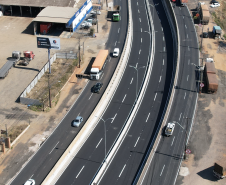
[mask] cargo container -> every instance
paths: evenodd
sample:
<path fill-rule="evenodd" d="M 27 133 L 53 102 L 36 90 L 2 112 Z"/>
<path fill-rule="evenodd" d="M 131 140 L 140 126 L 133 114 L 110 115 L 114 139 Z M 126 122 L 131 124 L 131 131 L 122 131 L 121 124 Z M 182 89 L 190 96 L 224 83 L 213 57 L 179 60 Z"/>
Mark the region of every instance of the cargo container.
<path fill-rule="evenodd" d="M 92 66 L 90 73 L 90 79 L 93 80 L 99 80 L 103 70 L 103 66 L 108 56 L 108 50 L 100 50 Z"/>
<path fill-rule="evenodd" d="M 222 160 L 223 161 L 220 161 L 214 164 L 214 168 L 213 172 L 214 176 L 215 176 L 219 179 L 222 179 L 226 177 L 226 162 Z"/>
<path fill-rule="evenodd" d="M 214 63 L 207 63 L 206 62 L 204 71 L 206 84 L 208 94 L 209 93 L 213 93 L 217 92 L 218 86 L 218 80 L 216 75 L 216 71 Z"/>

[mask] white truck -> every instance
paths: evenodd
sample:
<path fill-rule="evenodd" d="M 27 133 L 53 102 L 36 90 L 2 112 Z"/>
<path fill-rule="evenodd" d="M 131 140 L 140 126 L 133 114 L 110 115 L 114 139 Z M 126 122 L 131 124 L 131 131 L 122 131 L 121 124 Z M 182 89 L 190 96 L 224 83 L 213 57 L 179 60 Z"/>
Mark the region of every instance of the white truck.
<path fill-rule="evenodd" d="M 92 67 L 90 71 L 90 79 L 93 80 L 99 80 L 101 75 L 103 71 L 103 67 L 106 60 L 108 56 L 108 50 L 100 50 L 93 64 L 92 63 Z"/>

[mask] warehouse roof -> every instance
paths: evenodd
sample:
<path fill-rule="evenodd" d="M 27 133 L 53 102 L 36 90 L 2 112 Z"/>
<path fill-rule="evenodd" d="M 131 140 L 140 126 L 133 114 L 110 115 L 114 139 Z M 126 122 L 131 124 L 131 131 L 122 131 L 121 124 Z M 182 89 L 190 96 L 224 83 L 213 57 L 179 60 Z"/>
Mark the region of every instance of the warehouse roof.
<path fill-rule="evenodd" d="M 66 0 L 0 0 L 0 5 L 6 5 L 23 6 L 40 7 L 54 6 L 67 7 L 72 7 L 76 5 L 77 4 L 75 3 L 83 5 L 86 0 L 82 0 L 75 2 L 76 1 Z"/>
<path fill-rule="evenodd" d="M 37 15 L 37 17 L 32 21 L 43 22 L 50 22 L 63 23 L 67 23 L 72 17 L 76 12 L 78 10 L 77 8 L 67 7 L 59 7 L 49 6 L 45 8 Z"/>

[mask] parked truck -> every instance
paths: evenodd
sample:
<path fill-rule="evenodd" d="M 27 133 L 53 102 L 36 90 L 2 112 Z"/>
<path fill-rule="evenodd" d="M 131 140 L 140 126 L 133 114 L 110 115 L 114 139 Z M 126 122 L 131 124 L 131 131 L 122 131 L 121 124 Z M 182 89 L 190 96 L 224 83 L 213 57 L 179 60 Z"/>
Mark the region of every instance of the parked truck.
<path fill-rule="evenodd" d="M 215 39 L 219 39 L 221 36 L 221 27 L 219 26 L 213 26 L 213 36 Z"/>
<path fill-rule="evenodd" d="M 213 172 L 214 176 L 215 176 L 219 179 L 222 179 L 226 177 L 226 162 L 224 161 L 220 161 L 216 163 L 214 163 L 214 168 Z"/>
<path fill-rule="evenodd" d="M 92 67 L 90 71 L 90 79 L 93 80 L 99 80 L 101 75 L 103 71 L 103 67 L 106 60 L 108 56 L 108 50 L 100 50 L 93 64 L 92 63 Z"/>
<path fill-rule="evenodd" d="M 204 26 L 205 25 L 209 23 L 210 15 L 208 7 L 206 4 L 201 4 L 200 9 L 200 16 L 201 22 Z"/>
<path fill-rule="evenodd" d="M 121 7 L 119 5 L 115 5 L 113 11 L 112 20 L 116 22 L 120 21 L 120 13 Z"/>
<path fill-rule="evenodd" d="M 213 93 L 217 92 L 218 86 L 218 82 L 216 74 L 216 71 L 214 63 L 209 63 L 209 62 L 205 64 L 205 68 L 204 70 L 206 85 L 208 94 L 209 93 Z"/>
<path fill-rule="evenodd" d="M 181 6 L 185 6 L 186 3 L 188 3 L 188 0 L 179 0 Z"/>

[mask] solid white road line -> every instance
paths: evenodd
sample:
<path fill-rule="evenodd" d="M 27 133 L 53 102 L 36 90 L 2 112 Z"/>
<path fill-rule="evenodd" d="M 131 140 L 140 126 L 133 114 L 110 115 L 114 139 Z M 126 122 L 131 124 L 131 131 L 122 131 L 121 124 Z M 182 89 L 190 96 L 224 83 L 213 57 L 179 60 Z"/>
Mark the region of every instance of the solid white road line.
<path fill-rule="evenodd" d="M 175 137 L 174 135 L 171 145 L 172 146 L 174 142 Z"/>
<path fill-rule="evenodd" d="M 112 124 L 114 120 L 117 115 L 117 113 L 116 113 L 111 122 Z"/>
<path fill-rule="evenodd" d="M 59 140 L 57 143 L 53 148 L 49 154 L 53 153 L 52 152 L 56 147 L 59 142 Z"/>
<path fill-rule="evenodd" d="M 186 91 L 184 97 L 185 100 L 186 95 Z"/>
<path fill-rule="evenodd" d="M 161 80 L 161 75 L 159 81 L 160 83 Z"/>
<path fill-rule="evenodd" d="M 182 113 L 181 113 L 179 118 L 179 122 L 180 121 Z"/>
<path fill-rule="evenodd" d="M 96 147 L 97 148 L 101 142 L 103 138 L 101 138 Z"/>
<path fill-rule="evenodd" d="M 123 103 L 126 97 L 126 93 L 122 101 Z"/>
<path fill-rule="evenodd" d="M 120 177 L 123 171 L 126 166 L 126 164 L 125 164 L 122 170 L 119 175 L 119 177 Z"/>
<path fill-rule="evenodd" d="M 187 75 L 187 82 L 189 78 L 189 75 Z"/>
<path fill-rule="evenodd" d="M 165 167 L 165 165 L 164 165 L 160 174 L 160 176 L 161 176 Z"/>
<path fill-rule="evenodd" d="M 92 98 L 93 92 L 89 98 L 90 101 L 91 96 Z"/>
<path fill-rule="evenodd" d="M 155 101 L 157 94 L 156 92 L 154 99 L 154 101 Z"/>
<path fill-rule="evenodd" d="M 151 113 L 149 113 L 146 119 L 146 123 L 148 121 L 150 114 Z"/>
<path fill-rule="evenodd" d="M 86 166 L 83 166 L 81 170 L 79 172 L 76 177 L 77 178 L 84 168 Z"/>
<path fill-rule="evenodd" d="M 134 146 L 135 148 L 138 142 L 140 137 L 139 136 Z"/>
<path fill-rule="evenodd" d="M 133 80 L 133 79 L 132 77 L 130 84 L 132 84 Z"/>

